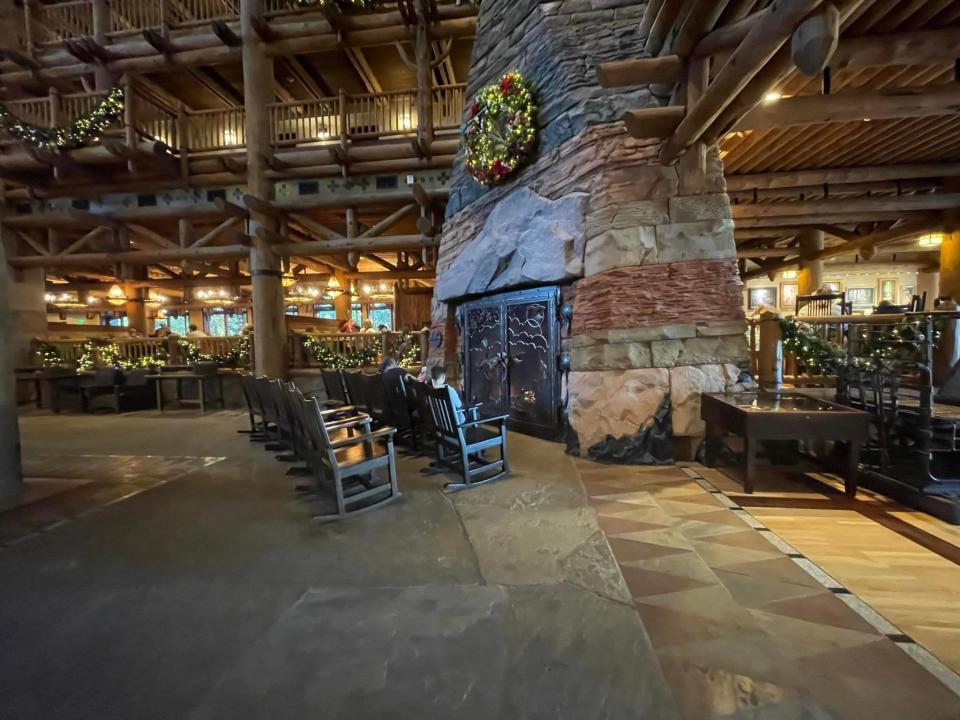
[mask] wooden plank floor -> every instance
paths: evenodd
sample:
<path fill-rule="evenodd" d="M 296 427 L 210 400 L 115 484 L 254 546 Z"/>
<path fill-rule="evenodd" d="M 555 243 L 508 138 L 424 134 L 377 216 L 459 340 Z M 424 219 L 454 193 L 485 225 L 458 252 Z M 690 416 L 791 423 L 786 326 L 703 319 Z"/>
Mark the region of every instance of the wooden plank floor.
<path fill-rule="evenodd" d="M 868 490 L 861 490 L 856 501 L 847 500 L 838 493 L 843 488 L 837 477 L 816 473 L 787 472 L 775 467 L 762 468 L 754 495 L 745 495 L 739 482 L 723 471 L 698 467 L 699 473 L 840 582 L 955 671 L 960 672 L 960 529 L 923 513 L 906 508 Z"/>

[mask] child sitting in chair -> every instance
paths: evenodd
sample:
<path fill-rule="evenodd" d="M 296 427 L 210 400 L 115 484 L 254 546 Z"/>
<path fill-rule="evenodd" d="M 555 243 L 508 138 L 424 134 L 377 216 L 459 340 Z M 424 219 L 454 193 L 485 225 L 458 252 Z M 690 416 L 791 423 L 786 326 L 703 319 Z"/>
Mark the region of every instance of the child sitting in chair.
<path fill-rule="evenodd" d="M 455 388 L 447 385 L 444 366 L 435 365 L 430 368 L 430 381 L 433 387 L 437 389 L 447 387 L 451 398 L 452 405 L 457 414 L 458 422 L 462 423 L 466 421 L 466 414 L 459 394 Z"/>

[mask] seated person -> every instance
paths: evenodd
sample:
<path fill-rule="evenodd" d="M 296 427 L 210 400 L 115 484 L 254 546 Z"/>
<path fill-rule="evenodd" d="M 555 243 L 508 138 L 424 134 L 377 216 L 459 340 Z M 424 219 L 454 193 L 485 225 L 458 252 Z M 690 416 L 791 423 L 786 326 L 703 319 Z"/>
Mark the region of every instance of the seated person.
<path fill-rule="evenodd" d="M 379 367 L 379 371 L 383 377 L 391 386 L 397 382 L 405 382 L 409 374 L 405 369 L 401 368 L 393 357 L 386 356 Z"/>
<path fill-rule="evenodd" d="M 372 322 L 369 318 L 363 321 L 363 327 L 362 332 L 368 334 L 376 333 Z"/>
<path fill-rule="evenodd" d="M 456 389 L 446 383 L 446 377 L 444 367 L 440 365 L 435 365 L 430 368 L 430 382 L 434 388 L 441 388 L 446 387 L 451 398 L 452 406 L 457 414 L 458 422 L 462 423 L 466 421 L 466 412 L 459 394 Z"/>
<path fill-rule="evenodd" d="M 799 317 L 805 316 L 815 316 L 823 314 L 822 305 L 816 302 L 812 302 L 802 306 L 797 314 Z M 831 301 L 829 315 L 842 315 L 842 308 L 840 304 L 841 301 L 839 299 Z M 831 295 L 836 294 L 829 285 L 823 285 L 814 292 L 815 296 Z"/>
<path fill-rule="evenodd" d="M 187 338 L 195 338 L 208 337 L 207 333 L 201 330 L 194 324 L 189 324 L 189 330 L 187 334 Z"/>
<path fill-rule="evenodd" d="M 346 319 L 341 322 L 338 330 L 342 333 L 353 333 L 359 331 L 359 327 L 356 322 L 352 319 Z"/>

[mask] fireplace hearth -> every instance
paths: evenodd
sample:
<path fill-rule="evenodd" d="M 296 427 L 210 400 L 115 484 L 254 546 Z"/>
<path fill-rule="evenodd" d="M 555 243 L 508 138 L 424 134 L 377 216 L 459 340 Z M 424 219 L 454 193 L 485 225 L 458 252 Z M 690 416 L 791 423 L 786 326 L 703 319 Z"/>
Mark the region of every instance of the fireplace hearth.
<path fill-rule="evenodd" d="M 561 291 L 556 286 L 496 294 L 467 302 L 458 308 L 458 320 L 461 340 L 465 402 L 468 406 L 480 405 L 481 416 L 510 415 L 509 427 L 514 430 L 550 439 L 559 439 L 562 427 L 560 333 L 559 307 Z"/>

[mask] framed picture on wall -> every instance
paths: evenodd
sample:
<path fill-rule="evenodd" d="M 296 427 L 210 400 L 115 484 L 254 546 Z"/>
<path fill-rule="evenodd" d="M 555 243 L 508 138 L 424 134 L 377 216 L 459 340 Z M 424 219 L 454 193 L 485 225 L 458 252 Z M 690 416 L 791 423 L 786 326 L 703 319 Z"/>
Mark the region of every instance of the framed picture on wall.
<path fill-rule="evenodd" d="M 905 285 L 900 287 L 900 300 L 898 304 L 903 305 L 909 305 L 912 303 L 913 297 L 916 292 L 915 286 Z"/>
<path fill-rule="evenodd" d="M 763 305 L 773 307 L 777 307 L 777 288 L 775 287 L 766 287 L 750 288 L 748 291 L 748 309 L 753 309 L 759 305 Z"/>
<path fill-rule="evenodd" d="M 798 285 L 795 283 L 782 283 L 781 285 L 780 308 L 786 310 L 794 310 L 796 306 L 796 300 L 798 292 Z"/>
<path fill-rule="evenodd" d="M 878 295 L 878 302 L 887 301 L 892 303 L 896 303 L 897 297 L 897 279 L 881 279 L 878 284 L 879 288 Z"/>
<path fill-rule="evenodd" d="M 874 307 L 875 291 L 875 287 L 849 287 L 846 292 L 846 300 L 851 303 L 854 309 L 870 309 Z"/>

